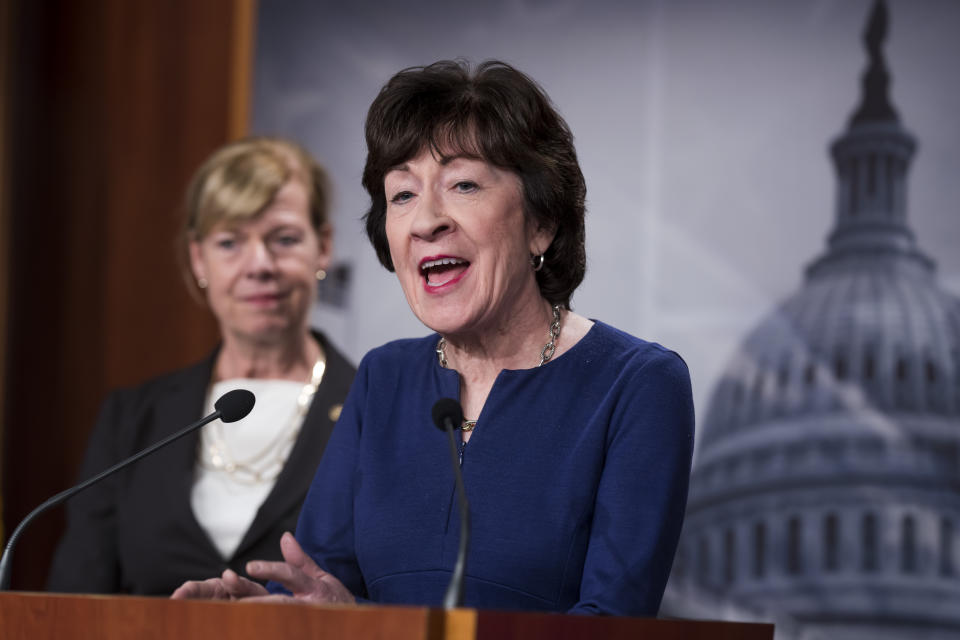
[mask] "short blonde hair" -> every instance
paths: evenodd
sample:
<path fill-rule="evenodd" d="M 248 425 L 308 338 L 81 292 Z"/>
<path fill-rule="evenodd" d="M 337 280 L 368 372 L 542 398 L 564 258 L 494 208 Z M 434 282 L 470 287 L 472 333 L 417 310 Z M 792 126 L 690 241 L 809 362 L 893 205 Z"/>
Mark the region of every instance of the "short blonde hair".
<path fill-rule="evenodd" d="M 185 214 L 178 242 L 178 252 L 182 269 L 192 293 L 199 294 L 190 268 L 189 251 L 190 241 L 200 241 L 219 223 L 240 223 L 257 218 L 273 200 L 280 189 L 294 176 L 306 186 L 311 226 L 320 234 L 328 221 L 330 182 L 326 170 L 299 144 L 286 139 L 267 137 L 251 137 L 232 142 L 216 150 L 195 172 L 186 193 Z"/>

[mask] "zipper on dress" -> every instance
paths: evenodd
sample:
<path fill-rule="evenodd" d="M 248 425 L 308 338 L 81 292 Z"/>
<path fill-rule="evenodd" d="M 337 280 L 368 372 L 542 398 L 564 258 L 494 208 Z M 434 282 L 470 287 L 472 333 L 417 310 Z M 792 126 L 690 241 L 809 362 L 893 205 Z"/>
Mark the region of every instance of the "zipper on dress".
<path fill-rule="evenodd" d="M 465 448 L 467 443 L 463 441 L 462 440 L 459 446 L 459 463 L 462 468 Z"/>

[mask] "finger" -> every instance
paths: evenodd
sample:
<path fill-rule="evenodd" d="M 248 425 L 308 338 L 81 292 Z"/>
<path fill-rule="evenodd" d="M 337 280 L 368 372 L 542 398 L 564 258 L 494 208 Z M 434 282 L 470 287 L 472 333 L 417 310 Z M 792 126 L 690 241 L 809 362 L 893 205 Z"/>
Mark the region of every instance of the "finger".
<path fill-rule="evenodd" d="M 266 595 L 269 593 L 264 586 L 241 576 L 227 568 L 222 575 L 222 585 L 231 598 L 238 599 Z"/>
<path fill-rule="evenodd" d="M 315 578 L 321 578 L 326 574 L 302 548 L 294 536 L 289 532 L 285 532 L 281 538 L 280 545 L 283 558 L 290 565 L 302 571 L 308 575 Z"/>
<path fill-rule="evenodd" d="M 355 603 L 355 596 L 333 575 L 320 568 L 310 555 L 305 552 L 291 533 L 285 532 L 281 539 L 281 552 L 288 566 L 298 570 L 308 579 L 299 583 L 303 586 L 298 589 L 290 589 L 294 595 L 309 600 L 328 603 Z"/>
<path fill-rule="evenodd" d="M 271 603 L 296 604 L 299 602 L 296 598 L 283 594 L 272 594 L 268 595 L 249 597 L 244 599 L 243 602 L 262 603 Z"/>
<path fill-rule="evenodd" d="M 219 578 L 213 578 L 202 581 L 188 581 L 175 590 L 171 595 L 171 599 L 224 599 L 229 597 L 223 587 Z"/>
<path fill-rule="evenodd" d="M 170 597 L 172 599 L 193 599 L 197 590 L 196 583 L 192 581 L 188 581 L 184 583 L 173 592 Z"/>
<path fill-rule="evenodd" d="M 298 593 L 308 590 L 312 581 L 303 571 L 285 562 L 251 561 L 246 566 L 246 572 L 252 577 L 262 581 L 271 580 L 279 583 L 292 593 Z"/>

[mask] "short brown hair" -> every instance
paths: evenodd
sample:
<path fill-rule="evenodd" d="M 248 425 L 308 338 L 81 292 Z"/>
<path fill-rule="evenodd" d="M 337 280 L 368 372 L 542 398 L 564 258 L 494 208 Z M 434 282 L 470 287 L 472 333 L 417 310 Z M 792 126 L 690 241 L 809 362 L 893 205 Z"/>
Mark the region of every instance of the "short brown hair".
<path fill-rule="evenodd" d="M 394 75 L 371 104 L 366 121 L 367 158 L 362 181 L 372 200 L 365 219 L 367 233 L 381 263 L 389 270 L 394 271 L 385 231 L 386 199 L 383 180 L 388 171 L 428 149 L 442 157 L 461 154 L 479 158 L 517 174 L 523 186 L 524 213 L 537 227 L 555 230 L 555 238 L 545 253 L 543 268 L 535 274 L 541 294 L 548 302 L 568 307 L 573 292 L 583 279 L 586 265 L 584 220 L 586 188 L 569 127 L 534 80 L 500 60 L 482 62 L 471 75 L 467 62 L 443 60 L 424 67 L 409 67 Z"/>
<path fill-rule="evenodd" d="M 328 221 L 330 183 L 326 170 L 300 145 L 289 140 L 267 137 L 250 137 L 230 143 L 216 150 L 196 171 L 187 190 L 185 206 L 185 214 L 178 243 L 178 253 L 184 274 L 192 293 L 199 294 L 189 266 L 189 242 L 203 239 L 214 226 L 221 222 L 242 222 L 256 218 L 273 200 L 280 189 L 294 176 L 302 180 L 307 192 L 311 225 L 319 234 Z"/>

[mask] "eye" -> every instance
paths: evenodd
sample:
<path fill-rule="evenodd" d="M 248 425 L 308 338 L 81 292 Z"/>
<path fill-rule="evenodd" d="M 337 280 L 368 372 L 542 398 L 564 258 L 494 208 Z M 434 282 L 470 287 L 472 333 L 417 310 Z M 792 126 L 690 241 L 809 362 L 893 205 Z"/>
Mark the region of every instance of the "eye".
<path fill-rule="evenodd" d="M 284 234 L 276 237 L 274 240 L 275 243 L 283 247 L 291 247 L 299 244 L 301 240 L 300 236 L 291 234 Z"/>
<path fill-rule="evenodd" d="M 413 193 L 409 191 L 400 191 L 391 198 L 390 202 L 393 204 L 401 204 L 405 203 L 414 197 Z"/>
<path fill-rule="evenodd" d="M 455 190 L 460 193 L 472 193 L 478 190 L 479 186 L 475 182 L 467 180 L 463 180 L 458 182 L 454 186 Z"/>
<path fill-rule="evenodd" d="M 236 247 L 236 242 L 235 238 L 228 236 L 222 236 L 215 239 L 214 242 L 215 246 L 221 249 L 226 250 L 230 250 Z"/>

